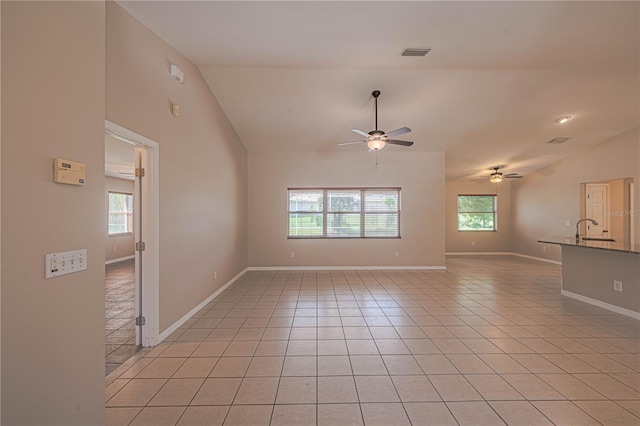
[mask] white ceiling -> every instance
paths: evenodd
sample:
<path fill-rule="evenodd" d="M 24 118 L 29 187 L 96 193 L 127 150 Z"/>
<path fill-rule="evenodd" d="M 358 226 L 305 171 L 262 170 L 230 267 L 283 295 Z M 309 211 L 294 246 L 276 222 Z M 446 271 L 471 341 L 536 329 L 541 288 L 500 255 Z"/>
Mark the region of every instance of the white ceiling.
<path fill-rule="evenodd" d="M 506 165 L 504 171 L 524 174 L 640 125 L 640 2 L 388 2 L 366 1 L 231 2 L 129 1 L 118 3 L 198 66 L 244 144 L 251 150 L 361 151 L 367 156 L 365 144 L 337 147 L 336 143 L 359 139 L 350 128 L 374 129 L 372 91 L 379 89 L 379 128 L 389 131 L 406 125 L 414 131 L 400 138 L 415 141 L 413 148 L 390 146 L 390 150 L 445 150 L 447 178 L 474 178 L 496 164 Z M 424 58 L 400 57 L 404 47 L 429 47 L 433 50 Z M 569 114 L 575 118 L 564 126 L 554 122 L 555 118 Z M 547 145 L 555 136 L 572 138 L 563 145 Z"/>
<path fill-rule="evenodd" d="M 105 175 L 108 176 L 122 179 L 135 180 L 134 172 L 135 170 L 135 147 L 131 144 L 116 138 L 110 135 L 105 133 Z"/>

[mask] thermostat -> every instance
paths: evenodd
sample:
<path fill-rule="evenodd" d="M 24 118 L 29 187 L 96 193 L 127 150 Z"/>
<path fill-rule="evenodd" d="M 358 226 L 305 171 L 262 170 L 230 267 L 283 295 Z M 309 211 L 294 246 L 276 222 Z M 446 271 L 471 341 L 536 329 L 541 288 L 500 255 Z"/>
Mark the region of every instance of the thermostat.
<path fill-rule="evenodd" d="M 54 182 L 59 183 L 85 186 L 85 164 L 77 162 L 61 159 L 54 159 Z"/>

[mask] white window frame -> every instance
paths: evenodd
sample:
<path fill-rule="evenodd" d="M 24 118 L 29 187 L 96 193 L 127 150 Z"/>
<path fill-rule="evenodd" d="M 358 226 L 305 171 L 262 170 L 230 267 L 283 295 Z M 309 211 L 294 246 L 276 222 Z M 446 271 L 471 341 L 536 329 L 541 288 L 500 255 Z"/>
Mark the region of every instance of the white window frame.
<path fill-rule="evenodd" d="M 456 200 L 457 222 L 457 232 L 497 232 L 498 228 L 498 218 L 497 195 L 495 194 L 458 194 Z M 458 201 L 459 197 L 493 197 L 493 208 L 492 212 L 471 212 L 461 212 L 459 209 L 459 203 Z M 493 215 L 493 229 L 460 229 L 460 214 L 488 214 L 490 213 Z"/>
<path fill-rule="evenodd" d="M 107 226 L 108 236 L 112 237 L 128 235 L 133 235 L 133 195 L 132 193 L 117 191 L 108 191 L 108 197 L 109 197 L 107 210 Z M 126 212 L 112 212 L 110 209 L 110 199 L 112 194 L 117 195 L 123 195 L 131 197 L 131 210 Z M 110 228 L 110 218 L 111 214 L 122 214 L 126 215 L 126 223 L 127 231 L 123 232 L 111 233 Z"/>
<path fill-rule="evenodd" d="M 395 187 L 355 188 L 349 187 L 344 188 L 287 188 L 287 238 L 290 239 L 396 239 L 401 239 L 401 187 Z M 360 221 L 360 231 L 359 235 L 340 236 L 329 235 L 327 231 L 327 221 L 328 215 L 337 213 L 342 214 L 358 214 Z M 320 214 L 322 218 L 322 235 L 291 235 L 291 215 L 297 213 L 307 213 Z M 367 236 L 365 218 L 371 214 L 393 214 L 397 215 L 397 234 L 392 236 L 371 235 Z M 352 212 L 340 212 L 328 211 L 328 194 L 333 191 L 343 191 L 360 192 L 360 210 Z M 315 191 L 322 192 L 323 201 L 322 206 L 322 211 L 290 210 L 290 193 L 296 191 Z M 366 192 L 387 191 L 396 192 L 398 200 L 397 207 L 397 211 L 385 212 L 379 212 L 367 211 L 366 202 Z"/>

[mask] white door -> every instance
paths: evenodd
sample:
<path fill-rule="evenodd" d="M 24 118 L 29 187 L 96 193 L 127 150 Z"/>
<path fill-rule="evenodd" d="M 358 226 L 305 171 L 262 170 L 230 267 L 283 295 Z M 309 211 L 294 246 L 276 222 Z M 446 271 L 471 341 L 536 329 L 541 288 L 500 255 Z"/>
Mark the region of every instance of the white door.
<path fill-rule="evenodd" d="M 135 326 L 136 345 L 141 345 L 143 341 L 143 320 L 144 316 L 142 300 L 142 286 L 143 280 L 142 273 L 143 251 L 139 250 L 139 245 L 142 240 L 142 209 L 143 205 L 142 200 L 142 178 L 139 172 L 142 168 L 142 148 L 136 145 L 135 152 L 135 166 L 134 203 L 134 231 L 135 257 L 135 296 L 136 328 Z"/>
<path fill-rule="evenodd" d="M 592 237 L 607 238 L 609 230 L 609 184 L 586 184 L 586 218 L 593 219 L 599 224 L 595 225 L 589 222 L 585 222 L 586 229 L 585 236 Z"/>

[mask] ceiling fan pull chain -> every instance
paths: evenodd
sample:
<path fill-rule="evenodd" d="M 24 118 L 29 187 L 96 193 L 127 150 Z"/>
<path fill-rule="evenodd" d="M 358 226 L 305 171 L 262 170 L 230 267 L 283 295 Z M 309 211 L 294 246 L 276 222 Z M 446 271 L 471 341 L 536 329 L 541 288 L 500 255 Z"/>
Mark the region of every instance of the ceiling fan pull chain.
<path fill-rule="evenodd" d="M 378 170 L 379 165 L 378 156 L 378 152 L 376 149 L 375 154 L 375 158 L 376 162 L 375 166 L 375 170 Z"/>

